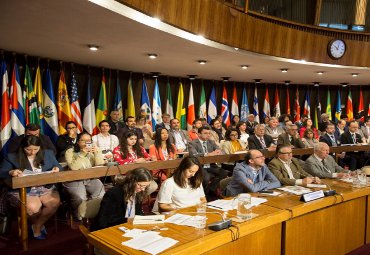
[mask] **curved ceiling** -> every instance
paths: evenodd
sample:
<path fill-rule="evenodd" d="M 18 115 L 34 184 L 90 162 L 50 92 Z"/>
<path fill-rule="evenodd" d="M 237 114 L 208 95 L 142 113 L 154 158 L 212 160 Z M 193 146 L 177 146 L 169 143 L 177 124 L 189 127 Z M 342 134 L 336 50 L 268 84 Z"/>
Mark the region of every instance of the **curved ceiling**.
<path fill-rule="evenodd" d="M 295 61 L 267 56 L 239 50 L 200 38 L 200 43 L 179 37 L 186 32 L 173 28 L 159 30 L 153 27 L 170 27 L 162 22 L 151 26 L 136 21 L 129 15 L 123 16 L 124 9 L 133 13 L 137 12 L 112 0 L 94 0 L 94 2 L 69 0 L 59 1 L 33 0 L 31 4 L 28 0 L 0 0 L 0 8 L 3 12 L 0 16 L 0 48 L 8 51 L 83 64 L 143 73 L 159 72 L 163 75 L 179 77 L 185 77 L 191 74 L 203 79 L 219 80 L 223 77 L 231 77 L 230 81 L 238 81 L 251 82 L 255 79 L 261 79 L 265 83 L 282 83 L 288 79 L 295 84 L 311 84 L 316 81 L 322 84 L 337 85 L 341 83 L 347 83 L 355 85 L 370 85 L 370 73 L 368 69 L 364 68 L 338 66 L 334 67 L 313 63 L 303 63 L 299 60 Z M 100 45 L 100 49 L 96 52 L 90 51 L 86 45 L 90 44 Z M 147 53 L 156 53 L 159 57 L 153 60 L 148 58 Z M 207 60 L 206 65 L 199 65 L 198 60 Z M 249 65 L 247 70 L 242 69 L 240 65 Z M 359 73 L 359 77 L 352 77 L 351 73 Z M 287 74 L 280 71 L 284 68 L 288 68 Z M 174 31 L 176 35 L 161 30 Z M 317 71 L 323 71 L 324 75 L 318 75 Z"/>

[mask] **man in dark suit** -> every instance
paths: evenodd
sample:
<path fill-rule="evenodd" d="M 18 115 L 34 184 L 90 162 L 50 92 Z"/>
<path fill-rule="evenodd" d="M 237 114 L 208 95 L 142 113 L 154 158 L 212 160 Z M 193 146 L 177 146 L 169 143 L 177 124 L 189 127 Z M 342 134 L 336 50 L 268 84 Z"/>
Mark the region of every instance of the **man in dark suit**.
<path fill-rule="evenodd" d="M 51 150 L 55 154 L 57 153 L 56 149 L 54 145 L 48 136 L 41 134 L 40 133 L 40 126 L 37 124 L 28 124 L 25 129 L 25 134 L 15 137 L 9 142 L 9 147 L 8 152 L 10 153 L 17 152 L 21 144 L 23 138 L 28 135 L 32 135 L 40 137 L 41 142 L 41 146 L 43 149 L 47 149 Z"/>
<path fill-rule="evenodd" d="M 200 138 L 194 140 L 189 143 L 189 151 L 190 155 L 199 156 L 201 157 L 206 156 L 212 156 L 219 155 L 223 154 L 222 150 L 216 145 L 214 141 L 210 140 L 211 130 L 209 127 L 200 127 L 198 130 L 198 137 Z M 224 179 L 228 175 L 228 171 L 223 169 L 219 167 L 215 164 L 203 164 L 203 185 L 206 195 L 212 194 L 212 192 L 214 196 L 219 185 L 220 180 Z"/>
<path fill-rule="evenodd" d="M 278 138 L 277 145 L 289 145 L 293 148 L 305 148 L 305 146 L 301 140 L 299 135 L 297 131 L 298 131 L 298 129 L 297 125 L 292 124 L 288 126 L 287 127 L 287 132 L 283 134 L 281 134 Z"/>
<path fill-rule="evenodd" d="M 141 129 L 135 127 L 136 125 L 135 117 L 131 116 L 128 116 L 126 119 L 125 127 L 121 128 L 116 132 L 116 135 L 118 138 L 120 142 L 121 140 L 125 134 L 129 131 L 133 131 L 137 134 L 137 138 L 141 146 L 142 145 L 144 144 L 144 138 L 143 133 Z"/>
<path fill-rule="evenodd" d="M 119 111 L 115 110 L 112 110 L 110 114 L 110 120 L 108 122 L 111 128 L 110 127 L 109 133 L 112 134 L 116 134 L 119 129 L 125 127 L 125 123 L 124 123 L 121 121 L 119 121 Z"/>
<path fill-rule="evenodd" d="M 362 140 L 361 141 L 361 136 L 357 132 L 359 128 L 359 124 L 355 121 L 351 121 L 348 127 L 348 131 L 344 132 L 340 137 L 340 141 L 342 145 L 355 144 L 361 144 Z M 364 164 L 365 161 L 364 156 L 365 158 L 364 152 L 347 152 L 346 155 L 346 161 L 349 165 L 349 169 L 351 170 L 355 170 L 361 168 Z"/>
<path fill-rule="evenodd" d="M 255 121 L 255 117 L 254 114 L 249 114 L 247 118 L 246 124 L 247 126 L 247 132 L 251 135 L 255 134 L 254 133 L 254 130 L 255 126 L 259 123 Z"/>
<path fill-rule="evenodd" d="M 319 141 L 322 142 L 326 143 L 329 147 L 335 147 L 340 145 L 340 141 L 338 136 L 335 135 L 335 128 L 334 124 L 330 123 L 328 123 L 325 130 L 326 131 L 325 134 L 320 136 Z"/>
<path fill-rule="evenodd" d="M 248 139 L 248 145 L 249 149 L 254 149 L 259 150 L 263 152 L 271 151 L 275 151 L 277 147 L 273 144 L 273 140 L 271 136 L 265 134 L 265 129 L 264 125 L 260 124 L 259 124 L 255 126 L 254 131 L 254 135 L 251 135 Z"/>
<path fill-rule="evenodd" d="M 163 128 L 161 129 L 166 128 L 168 131 L 170 128 L 170 114 L 166 113 L 165 113 L 163 114 L 162 115 L 162 123 L 158 124 L 155 126 L 155 130 L 159 129 L 157 128 Z"/>

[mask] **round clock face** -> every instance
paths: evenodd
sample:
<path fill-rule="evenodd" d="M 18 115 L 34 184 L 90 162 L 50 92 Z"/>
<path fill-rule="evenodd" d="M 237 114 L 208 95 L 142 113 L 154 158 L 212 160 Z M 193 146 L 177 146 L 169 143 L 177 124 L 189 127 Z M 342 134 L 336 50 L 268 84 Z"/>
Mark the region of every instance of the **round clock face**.
<path fill-rule="evenodd" d="M 346 49 L 346 45 L 344 41 L 339 39 L 335 39 L 331 41 L 330 40 L 328 47 L 328 52 L 329 56 L 335 59 L 338 59 L 342 57 L 345 53 Z"/>

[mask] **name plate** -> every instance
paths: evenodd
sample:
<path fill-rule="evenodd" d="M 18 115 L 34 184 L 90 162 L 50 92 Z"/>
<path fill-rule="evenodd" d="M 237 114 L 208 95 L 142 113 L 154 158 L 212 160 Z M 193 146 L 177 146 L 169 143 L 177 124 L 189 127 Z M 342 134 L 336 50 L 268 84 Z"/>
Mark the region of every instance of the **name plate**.
<path fill-rule="evenodd" d="M 322 198 L 325 196 L 323 190 L 321 190 L 317 191 L 308 193 L 302 195 L 300 200 L 304 202 L 309 202 L 317 199 Z"/>

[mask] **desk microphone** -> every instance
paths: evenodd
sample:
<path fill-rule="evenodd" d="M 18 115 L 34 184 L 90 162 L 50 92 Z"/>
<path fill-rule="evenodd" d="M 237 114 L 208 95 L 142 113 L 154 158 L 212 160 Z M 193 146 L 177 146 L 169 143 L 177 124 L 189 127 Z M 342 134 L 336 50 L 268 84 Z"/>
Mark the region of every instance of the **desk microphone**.
<path fill-rule="evenodd" d="M 217 221 L 208 225 L 208 228 L 215 231 L 218 231 L 229 228 L 232 224 L 232 220 L 230 219 L 225 219 L 225 218 L 221 213 L 217 212 L 204 212 L 204 214 L 216 214 L 220 216 L 221 216 L 222 220 L 221 221 Z M 202 213 L 194 212 L 185 212 L 183 213 L 194 214 L 203 214 L 203 211 Z"/>
<path fill-rule="evenodd" d="M 329 184 L 328 183 L 324 183 L 328 186 L 329 190 L 327 190 L 323 191 L 325 196 L 332 196 L 336 194 L 336 190 L 333 190 Z"/>

